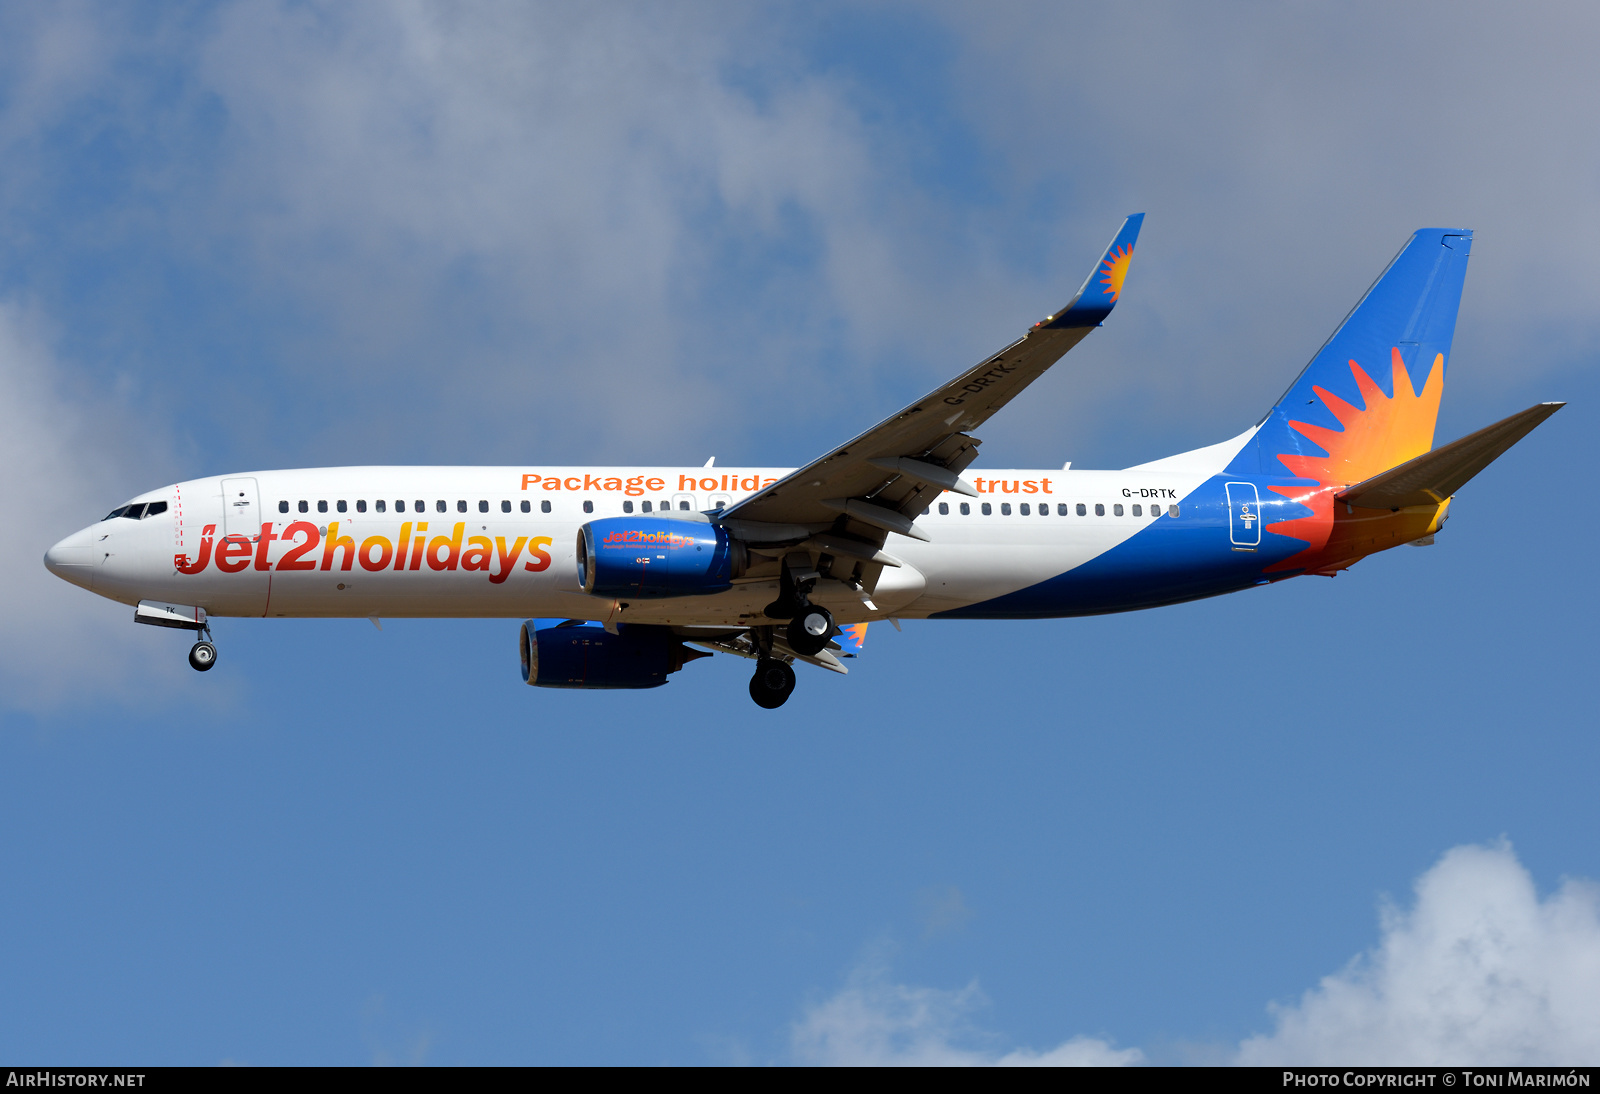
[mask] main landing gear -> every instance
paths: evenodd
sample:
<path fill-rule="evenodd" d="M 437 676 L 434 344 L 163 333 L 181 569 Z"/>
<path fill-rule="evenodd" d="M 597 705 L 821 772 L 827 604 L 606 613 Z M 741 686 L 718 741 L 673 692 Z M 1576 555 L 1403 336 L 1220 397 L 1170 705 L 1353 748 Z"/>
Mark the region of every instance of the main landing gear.
<path fill-rule="evenodd" d="M 824 608 L 810 603 L 808 597 L 821 575 L 814 569 L 808 556 L 798 553 L 786 559 L 781 573 L 779 598 L 764 608 L 764 614 L 775 620 L 789 620 L 784 636 L 790 648 L 803 656 L 814 656 L 826 647 L 835 629 L 832 615 Z"/>
<path fill-rule="evenodd" d="M 750 695 L 757 705 L 765 709 L 775 709 L 783 705 L 793 692 L 796 682 L 795 674 L 789 663 L 773 658 L 763 657 L 757 661 L 757 667 L 749 686 Z"/>
<path fill-rule="evenodd" d="M 814 656 L 826 647 L 834 630 L 833 616 L 824 608 L 806 603 L 788 624 L 786 635 L 789 646 L 796 652 L 806 656 Z"/>

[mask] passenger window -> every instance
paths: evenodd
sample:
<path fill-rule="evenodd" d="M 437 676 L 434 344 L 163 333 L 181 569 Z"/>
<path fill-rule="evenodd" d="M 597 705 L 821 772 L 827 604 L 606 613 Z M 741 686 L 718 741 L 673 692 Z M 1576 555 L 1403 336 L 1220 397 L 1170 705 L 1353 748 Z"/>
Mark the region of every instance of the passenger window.
<path fill-rule="evenodd" d="M 328 505 L 326 500 L 319 500 L 317 504 L 317 511 L 320 513 L 324 513 L 328 512 Z"/>
<path fill-rule="evenodd" d="M 521 500 L 520 507 L 521 512 L 525 514 L 531 512 L 531 503 L 527 500 Z"/>
<path fill-rule="evenodd" d="M 336 504 L 336 508 L 339 513 L 343 513 L 347 512 L 347 502 L 344 500 L 339 500 Z"/>
<path fill-rule="evenodd" d="M 963 502 L 959 504 L 959 510 L 961 515 L 970 515 L 970 503 Z"/>
<path fill-rule="evenodd" d="M 689 511 L 691 508 L 690 501 L 684 500 L 679 502 L 679 511 Z"/>
<path fill-rule="evenodd" d="M 1131 510 L 1132 516 L 1138 517 L 1143 515 L 1141 505 L 1137 504 L 1133 504 Z"/>
<path fill-rule="evenodd" d="M 992 508 L 991 503 L 986 502 L 981 504 L 981 511 L 982 515 L 992 515 Z"/>
<path fill-rule="evenodd" d="M 356 501 L 356 513 L 363 513 L 367 512 L 367 503 L 364 499 Z"/>
<path fill-rule="evenodd" d="M 1105 506 L 1101 503 L 1096 503 L 1094 507 L 1096 516 L 1105 516 Z"/>
<path fill-rule="evenodd" d="M 1086 505 L 1083 503 L 1076 503 L 1076 515 L 1081 516 L 1087 515 Z"/>
<path fill-rule="evenodd" d="M 501 511 L 504 513 L 510 513 L 512 510 L 512 506 L 510 500 L 502 500 L 501 505 Z"/>
<path fill-rule="evenodd" d="M 1001 503 L 1001 515 L 1011 515 L 1011 507 L 1010 503 Z"/>
<path fill-rule="evenodd" d="M 1120 517 L 1124 515 L 1124 506 L 1120 504 L 1114 504 L 1113 509 L 1113 515 Z"/>
<path fill-rule="evenodd" d="M 1061 516 L 1065 516 L 1069 515 L 1069 507 L 1067 503 L 1058 503 L 1057 508 L 1057 514 Z"/>
<path fill-rule="evenodd" d="M 464 513 L 468 512 L 468 507 L 467 502 L 463 499 L 457 501 L 457 513 Z"/>
<path fill-rule="evenodd" d="M 1173 518 L 1179 518 L 1179 507 L 1176 503 L 1168 506 L 1168 515 Z"/>
<path fill-rule="evenodd" d="M 628 499 L 623 502 L 622 508 L 624 513 L 629 514 L 634 513 L 634 503 Z"/>
<path fill-rule="evenodd" d="M 551 512 L 551 502 L 548 500 L 541 500 L 541 512 L 547 514 Z"/>
<path fill-rule="evenodd" d="M 925 506 L 922 512 L 922 515 L 929 515 L 931 511 L 931 508 Z"/>
<path fill-rule="evenodd" d="M 375 502 L 375 508 L 376 512 L 381 513 L 385 512 L 386 508 L 386 501 L 380 499 Z"/>
<path fill-rule="evenodd" d="M 307 501 L 301 499 L 297 504 L 298 513 L 307 513 L 309 510 Z"/>
<path fill-rule="evenodd" d="M 395 503 L 395 512 L 400 513 L 406 511 L 406 504 L 404 500 L 397 500 Z"/>
<path fill-rule="evenodd" d="M 641 503 L 641 511 L 647 514 L 652 512 L 652 502 L 646 500 Z"/>
<path fill-rule="evenodd" d="M 419 499 L 414 502 L 413 507 L 414 511 L 420 514 L 426 511 L 426 505 L 424 500 Z"/>
<path fill-rule="evenodd" d="M 1025 516 L 1030 515 L 1030 507 L 1028 503 L 1019 503 L 1019 515 Z"/>
<path fill-rule="evenodd" d="M 478 506 L 478 511 L 481 513 L 485 513 L 489 512 L 489 504 L 487 500 L 480 500 Z"/>
<path fill-rule="evenodd" d="M 949 503 L 940 502 L 938 507 L 940 515 L 949 515 Z"/>
<path fill-rule="evenodd" d="M 146 518 L 164 513 L 167 509 L 167 503 L 164 501 L 156 501 L 148 504 L 144 515 Z"/>
<path fill-rule="evenodd" d="M 281 513 L 289 513 L 289 504 L 287 500 L 280 500 L 278 507 L 278 511 Z"/>
<path fill-rule="evenodd" d="M 658 503 L 657 507 L 658 511 L 665 512 L 670 510 L 671 506 L 668 500 L 663 498 Z"/>
<path fill-rule="evenodd" d="M 448 506 L 445 500 L 440 499 L 436 501 L 436 511 L 439 513 L 444 513 L 448 512 Z"/>
<path fill-rule="evenodd" d="M 582 507 L 584 513 L 588 514 L 593 512 L 593 504 L 592 500 L 585 500 Z"/>

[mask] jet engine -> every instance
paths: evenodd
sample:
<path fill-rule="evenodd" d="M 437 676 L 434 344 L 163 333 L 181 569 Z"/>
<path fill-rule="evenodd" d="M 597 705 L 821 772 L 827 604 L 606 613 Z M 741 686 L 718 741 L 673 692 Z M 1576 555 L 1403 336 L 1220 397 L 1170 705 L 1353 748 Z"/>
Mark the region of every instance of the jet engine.
<path fill-rule="evenodd" d="M 614 598 L 654 599 L 715 593 L 731 588 L 732 579 L 744 573 L 746 554 L 743 546 L 720 525 L 674 518 L 620 517 L 592 521 L 579 528 L 576 551 L 580 582 L 585 593 Z"/>
<path fill-rule="evenodd" d="M 521 670 L 524 682 L 533 686 L 584 689 L 638 689 L 658 687 L 668 682 L 666 677 L 691 660 L 711 656 L 710 652 L 688 649 L 667 627 L 621 624 L 613 634 L 598 624 L 575 621 L 527 620 L 520 630 Z"/>

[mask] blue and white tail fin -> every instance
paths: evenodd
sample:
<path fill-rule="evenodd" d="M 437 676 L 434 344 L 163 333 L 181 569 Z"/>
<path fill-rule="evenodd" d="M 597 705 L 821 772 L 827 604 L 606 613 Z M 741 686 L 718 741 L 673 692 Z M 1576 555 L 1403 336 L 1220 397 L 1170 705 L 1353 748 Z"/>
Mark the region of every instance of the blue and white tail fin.
<path fill-rule="evenodd" d="M 1467 230 L 1434 228 L 1417 230 L 1274 407 L 1225 470 L 1231 474 L 1291 475 L 1323 481 L 1358 482 L 1430 450 L 1473 234 Z"/>

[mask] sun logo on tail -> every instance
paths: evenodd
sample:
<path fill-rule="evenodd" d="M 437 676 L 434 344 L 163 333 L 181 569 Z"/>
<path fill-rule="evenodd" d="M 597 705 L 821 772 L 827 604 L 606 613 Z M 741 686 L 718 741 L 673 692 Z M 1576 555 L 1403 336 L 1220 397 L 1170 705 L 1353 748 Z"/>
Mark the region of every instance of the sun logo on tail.
<path fill-rule="evenodd" d="M 1285 454 L 1278 457 L 1295 475 L 1325 483 L 1354 484 L 1430 451 L 1443 387 L 1444 374 L 1443 355 L 1437 355 L 1422 391 L 1418 394 L 1398 348 L 1391 350 L 1393 397 L 1385 395 L 1380 386 L 1354 360 L 1349 363 L 1364 406 L 1359 408 L 1318 386 L 1312 389 L 1341 425 L 1337 430 L 1294 420 L 1289 426 L 1328 453 L 1325 457 L 1302 454 Z"/>
<path fill-rule="evenodd" d="M 1288 425 L 1327 454 L 1282 453 L 1277 457 L 1292 475 L 1316 482 L 1312 487 L 1274 486 L 1270 489 L 1312 509 L 1312 516 L 1270 524 L 1266 530 L 1308 541 L 1308 548 L 1268 569 L 1286 570 L 1313 566 L 1327 541 L 1334 512 L 1333 494 L 1339 489 L 1364 480 L 1430 451 L 1444 383 L 1444 357 L 1436 355 L 1423 389 L 1418 393 L 1398 347 L 1391 351 L 1392 397 L 1354 360 L 1349 362 L 1363 405 L 1359 407 L 1317 385 L 1312 389 L 1339 424 L 1338 429 L 1293 420 Z"/>
<path fill-rule="evenodd" d="M 1133 250 L 1130 245 L 1123 245 L 1108 253 L 1103 262 L 1100 280 L 1104 287 L 1103 291 L 1109 296 L 1112 302 L 1117 302 L 1124 283 L 1131 260 Z"/>

